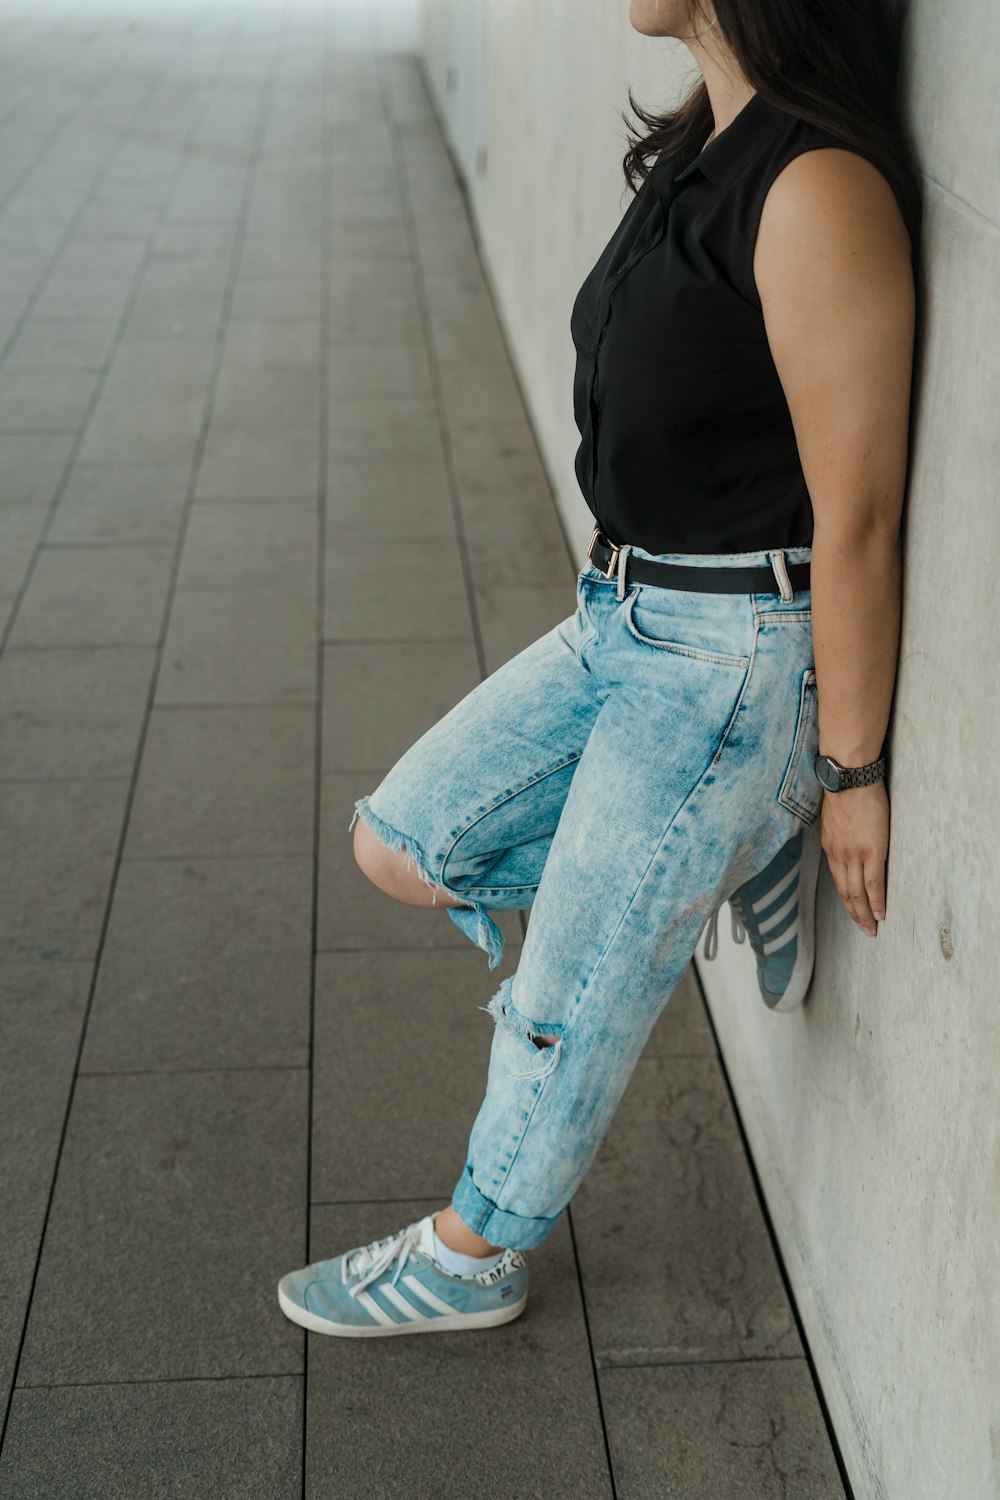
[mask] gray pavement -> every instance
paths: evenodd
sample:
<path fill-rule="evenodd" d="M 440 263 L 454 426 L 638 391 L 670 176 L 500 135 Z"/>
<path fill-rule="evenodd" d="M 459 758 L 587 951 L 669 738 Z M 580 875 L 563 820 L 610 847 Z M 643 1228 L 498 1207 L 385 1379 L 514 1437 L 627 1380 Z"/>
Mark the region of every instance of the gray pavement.
<path fill-rule="evenodd" d="M 1 1500 L 265 1500 L 424 1496 L 831 1500 L 844 1490 L 701 995 L 690 971 L 664 1011 L 590 1175 L 548 1243 L 532 1255 L 533 1295 L 523 1318 L 492 1332 L 359 1343 L 305 1336 L 279 1314 L 273 1285 L 286 1269 L 393 1230 L 448 1200 L 482 1092 L 493 1023 L 480 1009 L 516 962 L 524 919 L 506 915 L 507 957 L 495 974 L 443 913 L 400 908 L 369 886 L 351 860 L 351 805 L 416 737 L 488 672 L 573 610 L 574 570 L 482 274 L 462 197 L 413 59 L 381 52 L 370 22 L 379 7 L 252 3 L 150 5 L 65 3 L 5 5 L 0 173 L 0 904 L 0 1385 L 11 1398 L 0 1464 Z"/>

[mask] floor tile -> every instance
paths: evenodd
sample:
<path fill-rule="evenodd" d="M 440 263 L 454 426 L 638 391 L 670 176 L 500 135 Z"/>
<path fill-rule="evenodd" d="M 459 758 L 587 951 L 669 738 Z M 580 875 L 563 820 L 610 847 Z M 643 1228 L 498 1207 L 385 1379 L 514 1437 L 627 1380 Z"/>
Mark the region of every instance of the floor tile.
<path fill-rule="evenodd" d="M 221 860 L 123 860 L 119 873 L 81 1065 L 84 1072 L 308 1065 L 312 894 L 312 862 L 307 857 Z"/>
<path fill-rule="evenodd" d="M 210 349 L 217 339 L 222 322 L 224 307 L 223 294 L 176 294 L 151 289 L 140 292 L 131 305 L 121 335 L 121 348 L 127 350 L 136 345 L 151 343 L 170 345 L 204 345 Z"/>
<path fill-rule="evenodd" d="M 619 1500 L 715 1500 L 724 1495 L 749 1500 L 843 1500 L 844 1492 L 832 1454 L 808 1367 L 802 1358 L 602 1371 L 601 1386 Z"/>
<path fill-rule="evenodd" d="M 85 274 L 97 272 L 108 274 L 113 272 L 124 276 L 139 273 L 147 254 L 147 243 L 141 239 L 110 239 L 74 234 L 58 259 L 58 271 Z"/>
<path fill-rule="evenodd" d="M 89 1076 L 78 1079 L 18 1376 L 24 1385 L 300 1373 L 303 1343 L 276 1306 L 275 1282 L 303 1252 L 306 1073 L 297 1069 L 262 1070 Z"/>
<path fill-rule="evenodd" d="M 105 317 L 117 319 L 128 303 L 133 277 L 119 273 L 107 274 L 98 269 L 82 274 L 70 270 L 56 271 L 46 284 L 33 308 L 37 316 L 48 319 L 53 318 Z"/>
<path fill-rule="evenodd" d="M 459 491 L 464 534 L 473 578 L 477 591 L 500 587 L 550 587 L 566 579 L 571 585 L 573 576 L 585 560 L 572 556 L 552 504 L 547 486 L 541 491 L 526 482 L 507 494 L 470 495 L 468 488 Z"/>
<path fill-rule="evenodd" d="M 298 435 L 303 443 L 319 441 L 320 384 L 318 370 L 243 366 L 235 354 L 224 355 L 214 396 L 211 431 L 248 433 L 262 438 L 274 433 Z"/>
<path fill-rule="evenodd" d="M 472 644 L 418 643 L 405 642 L 390 644 L 338 644 L 326 647 L 323 743 L 324 769 L 333 770 L 380 766 L 388 769 L 411 744 L 478 683 L 480 676 Z"/>
<path fill-rule="evenodd" d="M 318 437 L 304 439 L 301 433 L 276 433 L 256 434 L 216 427 L 210 432 L 198 474 L 195 493 L 201 499 L 230 498 L 270 500 L 287 497 L 314 496 L 318 494 L 320 462 Z"/>
<path fill-rule="evenodd" d="M 548 586 L 492 586 L 479 584 L 475 596 L 488 673 L 494 671 L 549 631 L 573 616 L 576 609 L 575 582 L 568 568 L 563 582 L 555 580 Z"/>
<path fill-rule="evenodd" d="M 55 368 L 39 371 L 0 372 L 0 430 L 60 429 L 66 431 L 80 431 L 98 378 L 98 370 L 67 370 Z"/>
<path fill-rule="evenodd" d="M 472 628 L 465 574 L 456 540 L 443 538 L 394 542 L 386 540 L 366 542 L 356 538 L 348 552 L 334 529 L 328 536 L 324 634 L 327 639 L 425 641 L 471 639 Z"/>
<path fill-rule="evenodd" d="M 348 539 L 379 541 L 418 540 L 455 537 L 456 527 L 447 472 L 442 458 L 419 461 L 356 462 L 339 461 L 329 465 L 327 491 L 327 534 L 330 547 L 345 546 Z"/>
<path fill-rule="evenodd" d="M 153 254 L 144 267 L 138 290 L 139 297 L 162 298 L 166 301 L 188 297 L 217 298 L 220 305 L 230 273 L 231 251 L 227 246 L 217 250 L 176 257 Z"/>
<path fill-rule="evenodd" d="M 170 547 L 74 547 L 44 547 L 34 569 L 11 635 L 12 646 L 155 645 L 160 637 L 173 557 Z"/>
<path fill-rule="evenodd" d="M 329 389 L 335 398 L 353 399 L 384 396 L 430 399 L 434 396 L 433 374 L 426 349 L 422 343 L 406 343 L 401 345 L 362 343 L 351 345 L 339 340 L 330 349 Z"/>
<path fill-rule="evenodd" d="M 532 431 L 525 415 L 520 414 L 501 421 L 496 416 L 468 417 L 448 416 L 448 437 L 460 491 L 467 497 L 479 495 L 489 498 L 507 491 L 525 494 L 524 504 L 540 509 L 535 500 L 539 487 L 548 490 L 548 481 Z"/>
<path fill-rule="evenodd" d="M 333 395 L 331 402 L 329 429 L 329 458 L 331 462 L 351 462 L 415 460 L 438 460 L 442 451 L 442 442 L 436 403 L 424 397 L 370 397 L 358 398 Z"/>
<path fill-rule="evenodd" d="M 316 371 L 320 364 L 320 326 L 316 320 L 283 321 L 258 319 L 245 319 L 229 322 L 224 343 L 224 360 L 237 370 Z"/>
<path fill-rule="evenodd" d="M 59 501 L 49 533 L 49 541 L 55 544 L 90 543 L 161 544 L 173 547 L 177 539 L 190 478 L 191 463 L 149 465 L 121 462 L 112 464 L 75 464 Z"/>
<path fill-rule="evenodd" d="M 188 224 L 166 222 L 153 236 L 153 248 L 159 256 L 188 256 L 208 254 L 217 251 L 231 250 L 235 239 L 235 225 L 213 222 Z"/>
<path fill-rule="evenodd" d="M 156 704 L 174 706 L 272 704 L 313 704 L 317 693 L 316 647 L 312 638 L 255 640 L 242 629 L 238 611 L 225 611 L 220 602 L 202 598 L 181 608 L 167 635 L 162 671 L 157 686 Z"/>
<path fill-rule="evenodd" d="M 240 260 L 240 274 L 247 278 L 300 276 L 314 281 L 322 275 L 323 248 L 316 235 L 307 234 L 288 236 L 260 231 L 255 235 L 251 221 L 249 237 L 243 248 Z"/>
<path fill-rule="evenodd" d="M 214 350 L 210 344 L 149 341 L 119 346 L 78 455 L 82 462 L 126 461 L 152 463 L 191 460 L 204 414 Z"/>
<path fill-rule="evenodd" d="M 300 505 L 259 505 L 215 504 L 207 501 L 195 507 L 188 526 L 168 626 L 156 699 L 161 704 L 285 702 L 312 703 L 316 694 L 317 580 L 317 510 Z"/>
<path fill-rule="evenodd" d="M 125 849 L 126 858 L 282 854 L 309 854 L 313 844 L 313 774 L 315 714 L 311 706 L 253 706 L 249 707 L 153 708 Z"/>
<path fill-rule="evenodd" d="M 66 1111 L 92 975 L 92 963 L 39 960 L 0 963 L 0 1201 L 3 1205 L 3 1252 L 0 1256 L 0 1402 L 5 1400 L 14 1373 Z"/>
<path fill-rule="evenodd" d="M 0 1470 L 0 1500 L 51 1500 L 55 1495 L 81 1500 L 203 1500 L 300 1500 L 301 1484 L 302 1381 L 295 1377 L 100 1386 L 74 1386 L 20 1390 L 16 1395 Z"/>
<path fill-rule="evenodd" d="M 155 666 L 155 652 L 150 648 L 125 648 L 8 650 L 0 661 L 0 778 L 47 779 L 127 778 L 131 776 Z"/>
<path fill-rule="evenodd" d="M 419 350 L 423 348 L 426 335 L 423 317 L 415 292 L 384 295 L 360 300 L 350 292 L 336 293 L 331 300 L 329 316 L 329 334 L 334 350 L 338 344 L 409 345 Z"/>
<path fill-rule="evenodd" d="M 523 398 L 514 372 L 510 365 L 494 363 L 481 365 L 441 365 L 438 372 L 448 428 L 464 429 L 479 424 L 500 421 L 511 427 L 524 420 Z"/>
<path fill-rule="evenodd" d="M 785 1358 L 801 1354 L 801 1346 L 718 1063 L 712 1056 L 651 1056 L 639 1060 L 611 1126 L 572 1204 L 595 1354 L 600 1364 L 666 1363 L 743 1358 Z"/>
<path fill-rule="evenodd" d="M 40 506 L 0 508 L 0 589 L 5 593 L 18 594 L 26 580 L 33 557 L 44 536 L 46 523 L 46 511 Z"/>
<path fill-rule="evenodd" d="M 0 508 L 27 506 L 48 506 L 57 491 L 75 440 L 73 434 L 5 434 L 0 445 Z"/>
<path fill-rule="evenodd" d="M 330 226 L 331 255 L 334 266 L 341 260 L 367 260 L 393 263 L 398 261 L 409 262 L 410 248 L 405 226 L 402 221 L 385 224 L 358 219 L 336 218 Z"/>
<path fill-rule="evenodd" d="M 0 782 L 0 845 L 5 853 L 0 868 L 0 961 L 40 957 L 73 959 L 92 957 L 97 951 L 129 789 L 128 780 L 93 782 Z"/>
<path fill-rule="evenodd" d="M 322 300 L 319 278 L 283 275 L 275 276 L 252 276 L 244 274 L 240 276 L 235 288 L 231 315 L 237 321 L 245 319 L 318 319 Z"/>
<path fill-rule="evenodd" d="M 108 317 L 48 320 L 33 317 L 28 319 L 5 361 L 6 371 L 41 369 L 52 370 L 97 369 L 104 365 L 110 353 L 116 330 L 115 320 Z"/>
<path fill-rule="evenodd" d="M 239 167 L 226 169 L 214 164 L 210 166 L 195 162 L 189 166 L 173 192 L 167 213 L 167 223 L 191 223 L 216 222 L 224 224 L 237 224 L 241 215 L 245 190 L 245 170 Z"/>
<path fill-rule="evenodd" d="M 446 1203 L 464 1167 L 469 1133 L 483 1097 L 494 1023 L 482 1010 L 505 977 L 516 970 L 519 949 L 509 948 L 498 970 L 489 971 L 484 953 L 468 944 L 461 950 L 321 954 L 317 976 L 312 1185 L 313 1200 L 339 1201 L 442 1195 Z M 378 1068 L 358 1066 L 377 1039 Z"/>

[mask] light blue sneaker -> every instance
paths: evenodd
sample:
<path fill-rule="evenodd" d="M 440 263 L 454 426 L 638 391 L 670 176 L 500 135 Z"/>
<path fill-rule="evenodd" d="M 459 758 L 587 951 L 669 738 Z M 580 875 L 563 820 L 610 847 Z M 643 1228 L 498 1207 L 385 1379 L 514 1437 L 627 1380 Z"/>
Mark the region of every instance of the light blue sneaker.
<path fill-rule="evenodd" d="M 489 1327 L 512 1321 L 526 1306 L 528 1273 L 524 1254 L 507 1248 L 496 1265 L 469 1278 L 455 1275 L 441 1268 L 433 1258 L 434 1216 L 429 1215 L 393 1235 L 285 1275 L 278 1284 L 278 1302 L 289 1319 L 314 1332 L 352 1337 L 362 1337 Z"/>
<path fill-rule="evenodd" d="M 821 831 L 819 818 L 812 825 L 802 827 L 780 850 L 764 870 L 739 887 L 728 899 L 731 908 L 733 940 L 741 944 L 747 934 L 756 956 L 758 985 L 764 1002 L 774 1011 L 788 1012 L 800 1006 L 810 987 L 814 964 L 815 899 L 821 850 Z M 719 908 L 715 909 L 706 925 L 705 959 L 713 959 L 717 954 Z"/>

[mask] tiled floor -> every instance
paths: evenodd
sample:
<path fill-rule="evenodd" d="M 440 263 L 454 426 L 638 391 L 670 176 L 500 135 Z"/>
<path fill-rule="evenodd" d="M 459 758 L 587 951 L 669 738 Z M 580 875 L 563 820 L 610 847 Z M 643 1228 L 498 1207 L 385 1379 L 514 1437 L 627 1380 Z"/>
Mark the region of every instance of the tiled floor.
<path fill-rule="evenodd" d="M 398 907 L 368 885 L 351 861 L 351 805 L 414 738 L 484 675 L 572 610 L 574 572 L 472 244 L 465 208 L 412 58 L 380 52 L 369 5 L 220 0 L 212 4 L 5 3 L 0 171 L 0 613 L 5 631 L 0 669 L 0 1140 L 0 1385 L 13 1391 L 0 1466 L 2 1500 L 264 1500 L 431 1496 L 829 1500 L 844 1493 L 702 1003 L 690 973 L 665 1010 L 590 1176 L 533 1265 L 533 1301 L 520 1321 L 492 1332 L 370 1343 L 305 1337 L 278 1313 L 273 1286 L 284 1269 L 387 1232 L 447 1200 L 481 1095 L 493 1024 L 481 1009 L 516 959 L 522 922 L 505 918 L 509 955 L 496 975 L 442 913 Z"/>

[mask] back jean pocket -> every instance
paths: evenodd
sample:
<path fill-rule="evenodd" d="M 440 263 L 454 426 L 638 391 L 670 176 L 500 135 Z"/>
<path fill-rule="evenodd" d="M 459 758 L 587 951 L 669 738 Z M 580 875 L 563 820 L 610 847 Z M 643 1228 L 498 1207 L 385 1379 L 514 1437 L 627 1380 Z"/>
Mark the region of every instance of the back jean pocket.
<path fill-rule="evenodd" d="M 778 801 L 807 825 L 812 825 L 819 813 L 823 796 L 823 788 L 815 773 L 814 758 L 818 750 L 818 696 L 815 668 L 810 666 L 802 673 L 797 717 L 793 742 L 783 779 L 777 797 Z"/>
<path fill-rule="evenodd" d="M 657 594 L 670 596 L 668 590 L 646 590 L 639 588 L 629 595 L 624 604 L 624 622 L 630 635 L 644 645 L 661 651 L 689 657 L 701 661 L 742 669 L 748 667 L 748 656 L 719 652 L 672 638 L 680 622 L 668 598 L 661 601 L 656 598 Z M 696 628 L 692 623 L 689 627 L 692 634 L 696 634 Z"/>

